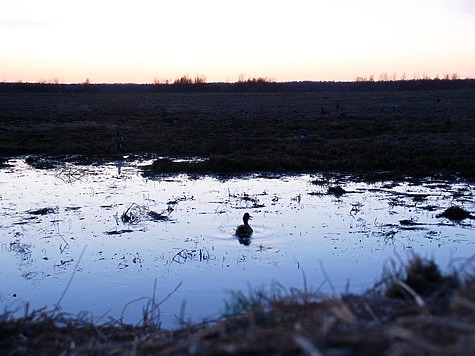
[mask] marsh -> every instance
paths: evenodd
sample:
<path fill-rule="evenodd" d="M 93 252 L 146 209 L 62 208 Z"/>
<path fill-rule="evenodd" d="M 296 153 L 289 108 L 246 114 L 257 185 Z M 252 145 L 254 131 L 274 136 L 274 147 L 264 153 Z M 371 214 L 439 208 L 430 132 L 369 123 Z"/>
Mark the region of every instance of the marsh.
<path fill-rule="evenodd" d="M 224 302 L 233 290 L 283 287 L 315 290 L 330 295 L 346 291 L 363 292 L 382 276 L 383 267 L 391 260 L 406 259 L 415 254 L 431 258 L 448 271 L 459 261 L 472 255 L 475 242 L 475 229 L 470 218 L 455 222 L 439 215 L 454 204 L 470 212 L 475 211 L 474 187 L 465 180 L 449 181 L 429 178 L 407 182 L 387 181 L 368 183 L 347 175 L 291 174 L 252 174 L 230 177 L 165 174 L 144 177 L 143 172 L 152 161 L 142 160 L 113 162 L 96 165 L 61 164 L 55 168 L 33 168 L 23 156 L 9 161 L 10 167 L 0 170 L 2 250 L 1 297 L 2 307 L 14 309 L 27 302 L 33 308 L 58 306 L 68 313 L 88 312 L 94 320 L 120 319 L 129 323 L 139 323 L 145 305 L 152 296 L 158 301 L 167 300 L 160 305 L 160 322 L 163 327 L 175 328 L 186 322 L 198 322 L 218 317 L 224 312 Z M 253 216 L 253 235 L 248 246 L 239 243 L 235 230 L 245 211 Z M 331 187 L 340 186 L 345 194 L 335 195 Z M 125 212 L 129 219 L 121 218 Z"/>

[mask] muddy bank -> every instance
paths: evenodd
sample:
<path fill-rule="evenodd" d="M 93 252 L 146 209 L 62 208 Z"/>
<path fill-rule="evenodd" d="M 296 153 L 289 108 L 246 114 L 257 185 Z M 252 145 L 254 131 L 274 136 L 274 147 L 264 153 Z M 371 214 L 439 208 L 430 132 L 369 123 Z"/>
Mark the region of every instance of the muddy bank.
<path fill-rule="evenodd" d="M 29 92 L 21 93 L 4 91 L 0 93 L 0 156 L 41 153 L 60 156 L 75 154 L 90 162 L 102 158 L 119 158 L 126 154 L 154 154 L 167 157 L 202 157 L 207 159 L 196 164 L 160 161 L 150 167 L 150 172 L 233 173 L 259 171 L 288 172 L 311 172 L 338 171 L 369 176 L 383 172 L 395 177 L 436 175 L 474 177 L 475 133 L 475 89 L 455 89 L 455 90 L 343 92 L 207 93 L 99 92 L 55 93 Z M 117 146 L 117 135 L 123 138 Z"/>

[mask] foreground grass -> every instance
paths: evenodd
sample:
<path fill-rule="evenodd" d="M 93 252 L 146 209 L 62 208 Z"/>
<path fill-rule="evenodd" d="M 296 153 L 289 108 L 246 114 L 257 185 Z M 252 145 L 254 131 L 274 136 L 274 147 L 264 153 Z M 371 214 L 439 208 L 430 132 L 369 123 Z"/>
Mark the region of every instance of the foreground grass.
<path fill-rule="evenodd" d="M 0 157 L 22 154 L 45 154 L 61 156 L 79 154 L 87 161 L 103 158 L 120 158 L 124 154 L 154 154 L 165 157 L 203 157 L 208 159 L 197 164 L 159 160 L 147 170 L 149 174 L 182 172 L 199 173 L 236 173 L 260 171 L 286 172 L 319 171 L 335 171 L 370 176 L 376 173 L 388 172 L 395 177 L 406 176 L 455 175 L 474 178 L 475 136 L 475 88 L 432 91 L 268 93 L 55 93 L 0 93 Z M 126 145 L 119 153 L 113 144 L 117 128 L 124 137 Z"/>
<path fill-rule="evenodd" d="M 62 315 L 53 315 L 39 311 L 14 320 L 7 313 L 0 318 L 0 348 L 4 354 L 195 354 L 350 354 L 399 354 L 470 355 L 475 351 L 475 278 L 465 272 L 443 275 L 433 262 L 414 257 L 405 268 L 388 274 L 368 292 L 361 295 L 345 294 L 332 298 L 305 291 L 293 291 L 286 294 L 272 295 L 262 291 L 255 291 L 247 295 L 237 292 L 228 304 L 229 316 L 210 325 L 190 326 L 174 331 L 168 331 L 149 326 L 109 325 L 99 326 Z"/>

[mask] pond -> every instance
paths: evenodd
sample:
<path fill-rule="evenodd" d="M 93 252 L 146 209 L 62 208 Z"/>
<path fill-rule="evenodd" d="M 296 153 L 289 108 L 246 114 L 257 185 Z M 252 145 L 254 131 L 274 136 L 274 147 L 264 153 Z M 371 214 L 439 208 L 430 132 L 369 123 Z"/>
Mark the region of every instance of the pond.
<path fill-rule="evenodd" d="M 20 157 L 9 161 L 10 166 L 0 170 L 1 234 L 0 305 L 7 310 L 17 310 L 20 315 L 27 303 L 31 309 L 60 307 L 63 312 L 85 315 L 97 323 L 120 319 L 128 323 L 139 323 L 151 298 L 159 304 L 161 327 L 174 328 L 185 322 L 197 322 L 218 317 L 224 312 L 224 301 L 230 297 L 232 291 L 254 289 L 306 289 L 331 295 L 346 292 L 363 292 L 381 278 L 384 267 L 399 259 L 406 260 L 413 254 L 433 259 L 446 271 L 474 256 L 475 228 L 470 218 L 455 222 L 439 215 L 449 207 L 458 206 L 473 213 L 475 209 L 474 186 L 464 180 L 447 181 L 432 179 L 415 181 L 366 183 L 342 175 L 250 175 L 225 179 L 207 176 L 169 175 L 144 178 L 139 167 L 147 162 L 118 162 L 99 165 L 84 166 L 65 163 L 59 168 L 35 169 Z M 254 233 L 249 241 L 240 240 L 233 234 L 245 212 L 249 212 Z"/>

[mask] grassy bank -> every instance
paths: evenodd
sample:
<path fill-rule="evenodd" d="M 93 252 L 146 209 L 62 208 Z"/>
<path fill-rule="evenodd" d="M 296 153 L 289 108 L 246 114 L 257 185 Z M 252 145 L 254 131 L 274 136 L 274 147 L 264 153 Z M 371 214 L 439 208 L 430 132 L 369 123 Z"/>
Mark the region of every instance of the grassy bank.
<path fill-rule="evenodd" d="M 200 173 L 234 173 L 258 171 L 288 172 L 317 171 L 337 171 L 369 176 L 384 171 L 396 176 L 458 175 L 468 178 L 474 178 L 475 134 L 475 89 L 454 89 L 450 90 L 404 91 L 334 92 L 212 93 L 94 92 L 19 92 L 0 92 L 0 155 L 4 157 L 17 154 L 81 155 L 88 161 L 101 158 L 117 158 L 124 154 L 154 154 L 166 157 L 184 157 L 197 156 L 209 159 L 196 164 L 161 160 L 149 168 L 149 173 L 187 172 Z M 113 144 L 117 128 L 125 140 L 125 147 L 119 152 Z"/>
<path fill-rule="evenodd" d="M 7 313 L 0 317 L 0 347 L 5 354 L 171 354 L 327 354 L 398 354 L 467 355 L 475 351 L 475 286 L 472 269 L 465 265 L 456 273 L 443 275 L 433 262 L 414 257 L 405 267 L 386 274 L 381 282 L 362 295 L 346 294 L 330 297 L 307 291 L 292 291 L 273 295 L 264 291 L 254 291 L 246 295 L 237 291 L 227 303 L 228 316 L 207 325 L 187 326 L 175 331 L 167 331 L 151 325 L 129 326 L 118 323 L 99 326 L 60 314 L 54 314 L 38 311 L 13 320 Z"/>

